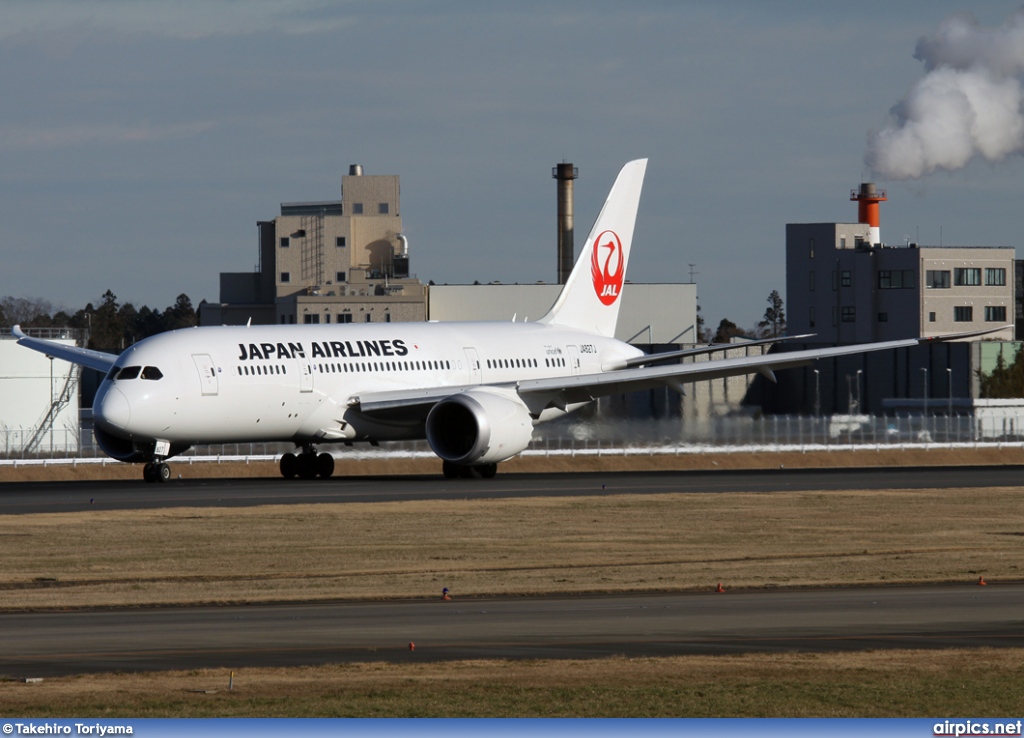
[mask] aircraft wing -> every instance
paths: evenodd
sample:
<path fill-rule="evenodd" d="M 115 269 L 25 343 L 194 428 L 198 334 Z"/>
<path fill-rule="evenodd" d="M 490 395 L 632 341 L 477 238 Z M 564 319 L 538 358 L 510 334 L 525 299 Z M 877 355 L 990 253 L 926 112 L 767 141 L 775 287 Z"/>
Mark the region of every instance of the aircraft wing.
<path fill-rule="evenodd" d="M 18 344 L 47 355 L 96 370 L 105 373 L 110 370 L 118 357 L 112 354 L 72 346 L 68 346 L 45 340 L 29 337 L 18 326 L 14 326 L 11 331 Z"/>
<path fill-rule="evenodd" d="M 527 380 L 483 386 L 514 389 L 534 413 L 546 407 L 561 407 L 610 395 L 666 386 L 682 391 L 682 384 L 758 372 L 775 382 L 774 371 L 809 365 L 820 359 L 871 352 L 974 337 L 1002 330 L 1000 328 L 941 336 L 814 349 L 747 357 L 728 358 L 658 366 L 640 366 L 588 374 Z M 472 389 L 477 385 L 466 385 L 377 392 L 351 398 L 348 404 L 368 413 L 419 407 L 424 412 L 435 403 L 449 396 Z"/>

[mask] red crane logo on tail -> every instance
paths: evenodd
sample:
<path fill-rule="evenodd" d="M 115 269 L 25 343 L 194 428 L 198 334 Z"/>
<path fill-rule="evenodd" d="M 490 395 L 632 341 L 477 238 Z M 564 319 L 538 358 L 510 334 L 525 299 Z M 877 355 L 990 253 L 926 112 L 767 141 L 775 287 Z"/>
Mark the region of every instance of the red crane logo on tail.
<path fill-rule="evenodd" d="M 610 230 L 605 230 L 593 241 L 591 262 L 593 283 L 598 299 L 605 305 L 610 305 L 615 302 L 621 292 L 624 276 L 624 256 L 621 242 L 616 233 Z"/>

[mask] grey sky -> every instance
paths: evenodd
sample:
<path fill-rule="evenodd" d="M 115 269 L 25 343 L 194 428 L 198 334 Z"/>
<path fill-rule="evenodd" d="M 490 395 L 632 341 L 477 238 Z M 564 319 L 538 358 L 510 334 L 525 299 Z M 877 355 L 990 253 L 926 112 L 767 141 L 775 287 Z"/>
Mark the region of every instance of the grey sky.
<path fill-rule="evenodd" d="M 251 1 L 158 2 L 5 0 L 0 15 L 0 295 L 43 297 L 72 309 L 97 300 L 108 287 L 123 301 L 163 309 L 182 291 L 195 301 L 218 299 L 218 272 L 251 270 L 257 259 L 255 221 L 277 216 L 279 202 L 335 199 L 348 164 L 360 162 L 368 173 L 401 175 L 402 208 L 413 271 L 426 282 L 555 280 L 555 186 L 550 169 L 564 158 L 580 167 L 576 191 L 577 231 L 587 232 L 620 165 L 631 158 L 650 157 L 629 276 L 633 281 L 686 281 L 693 262 L 703 314 L 712 327 L 725 317 L 747 327 L 761 319 L 770 290 L 784 290 L 784 223 L 856 219 L 849 193 L 868 174 L 864 161 L 868 138 L 926 70 L 914 56 L 915 44 L 951 14 L 969 9 L 983 26 L 998 26 L 1020 7 L 1017 3 L 933 0 L 916 2 L 575 2 L 545 3 Z M 1024 164 L 1016 154 L 998 164 L 975 161 L 962 170 L 904 182 L 882 182 L 890 198 L 882 207 L 882 237 L 891 244 L 904 242 L 1016 246 Z"/>

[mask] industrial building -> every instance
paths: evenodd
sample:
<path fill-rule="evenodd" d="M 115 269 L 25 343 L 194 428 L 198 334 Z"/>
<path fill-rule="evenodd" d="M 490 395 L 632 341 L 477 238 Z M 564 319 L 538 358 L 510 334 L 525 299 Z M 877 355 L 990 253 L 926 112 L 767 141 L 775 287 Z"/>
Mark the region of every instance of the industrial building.
<path fill-rule="evenodd" d="M 278 218 L 257 222 L 259 259 L 255 272 L 220 274 L 220 303 L 202 303 L 199 313 L 200 325 L 327 323 L 422 321 L 426 319 L 426 287 L 409 272 L 408 242 L 402 233 L 399 179 L 397 175 L 364 175 L 361 165 L 353 165 L 342 179 L 341 200 L 283 203 Z"/>
<path fill-rule="evenodd" d="M 1017 303 L 1015 250 L 1011 247 L 927 246 L 909 243 L 893 247 L 882 242 L 879 207 L 888 195 L 870 182 L 850 192 L 850 200 L 858 204 L 858 221 L 853 223 L 786 224 L 787 322 L 789 334 L 815 334 L 812 343 L 780 345 L 782 351 L 830 345 L 893 340 L 1003 327 L 985 338 L 924 346 L 818 362 L 817 367 L 780 373 L 778 385 L 760 384 L 760 401 L 767 413 L 884 412 L 883 402 L 895 398 L 970 398 L 979 396 L 979 373 L 989 373 L 1006 345 L 1016 351 L 1014 322 L 1021 309 Z M 942 412 L 945 405 L 932 404 L 932 412 Z"/>
<path fill-rule="evenodd" d="M 409 270 L 409 244 L 402 232 L 399 177 L 395 175 L 366 175 L 361 165 L 352 165 L 341 184 L 341 200 L 282 204 L 278 218 L 257 222 L 259 262 L 254 272 L 220 274 L 220 302 L 201 304 L 199 314 L 200 325 L 231 325 L 285 323 L 324 323 L 539 319 L 550 308 L 575 261 L 573 241 L 572 184 L 579 170 L 565 162 L 552 171 L 558 182 L 558 284 L 501 285 L 497 283 L 465 285 L 423 285 Z M 617 338 L 637 344 L 696 342 L 696 284 L 639 284 L 631 283 L 624 291 Z"/>
<path fill-rule="evenodd" d="M 73 453 L 78 451 L 80 443 L 79 381 L 82 367 L 20 348 L 9 330 L 5 330 L 0 335 L 0 366 L 4 367 L 0 380 L 0 452 L 4 455 L 60 452 Z M 48 339 L 73 347 L 81 337 L 80 332 L 73 329 L 28 329 L 24 332 L 35 337 Z"/>
<path fill-rule="evenodd" d="M 814 333 L 819 342 L 842 344 L 914 338 L 1007 326 L 989 337 L 996 340 L 1014 340 L 1014 249 L 1010 247 L 926 246 L 910 243 L 895 247 L 883 243 L 880 236 L 879 203 L 887 201 L 886 193 L 866 182 L 851 193 L 851 200 L 858 202 L 858 222 L 794 224 L 786 225 L 787 319 L 790 334 Z"/>

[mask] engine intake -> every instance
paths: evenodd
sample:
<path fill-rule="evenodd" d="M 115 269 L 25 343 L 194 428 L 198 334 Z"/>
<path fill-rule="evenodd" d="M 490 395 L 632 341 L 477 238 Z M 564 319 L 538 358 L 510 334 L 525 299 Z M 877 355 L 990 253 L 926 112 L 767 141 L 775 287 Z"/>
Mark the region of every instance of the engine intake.
<path fill-rule="evenodd" d="M 533 422 L 526 406 L 514 395 L 508 395 L 495 390 L 475 389 L 448 397 L 435 405 L 426 418 L 426 437 L 434 453 L 443 460 L 462 465 L 480 465 L 504 461 L 523 451 L 532 438 Z"/>

